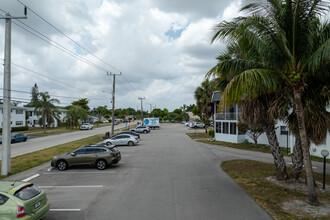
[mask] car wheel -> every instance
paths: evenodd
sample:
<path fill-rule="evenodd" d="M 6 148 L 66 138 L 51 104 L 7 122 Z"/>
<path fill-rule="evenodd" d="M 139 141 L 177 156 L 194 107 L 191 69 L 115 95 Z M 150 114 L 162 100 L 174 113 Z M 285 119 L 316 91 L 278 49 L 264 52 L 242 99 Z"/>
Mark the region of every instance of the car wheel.
<path fill-rule="evenodd" d="M 11 143 L 15 143 L 15 140 L 11 140 Z"/>
<path fill-rule="evenodd" d="M 24 140 L 24 142 L 27 141 L 27 138 L 24 138 L 23 142 Z"/>
<path fill-rule="evenodd" d="M 106 142 L 107 145 L 112 145 L 112 143 L 110 142 Z"/>
<path fill-rule="evenodd" d="M 145 130 L 142 132 L 146 134 L 148 132 Z"/>
<path fill-rule="evenodd" d="M 134 146 L 134 142 L 130 141 L 128 143 L 129 146 Z"/>
<path fill-rule="evenodd" d="M 107 164 L 105 160 L 101 159 L 97 161 L 96 164 L 97 169 L 102 170 L 104 170 L 106 168 Z"/>
<path fill-rule="evenodd" d="M 58 170 L 63 171 L 67 169 L 68 165 L 66 161 L 65 160 L 61 160 L 57 162 L 57 166 Z"/>

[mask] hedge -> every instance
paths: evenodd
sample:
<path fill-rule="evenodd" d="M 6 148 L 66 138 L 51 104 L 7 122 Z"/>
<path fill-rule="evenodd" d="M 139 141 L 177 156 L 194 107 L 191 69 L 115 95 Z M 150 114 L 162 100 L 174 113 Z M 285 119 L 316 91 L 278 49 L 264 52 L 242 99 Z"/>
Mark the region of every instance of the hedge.
<path fill-rule="evenodd" d="M 12 127 L 11 130 L 12 132 L 23 131 L 27 131 L 28 130 L 28 126 L 23 126 L 19 127 Z M 0 128 L 0 132 L 2 135 L 2 128 Z"/>

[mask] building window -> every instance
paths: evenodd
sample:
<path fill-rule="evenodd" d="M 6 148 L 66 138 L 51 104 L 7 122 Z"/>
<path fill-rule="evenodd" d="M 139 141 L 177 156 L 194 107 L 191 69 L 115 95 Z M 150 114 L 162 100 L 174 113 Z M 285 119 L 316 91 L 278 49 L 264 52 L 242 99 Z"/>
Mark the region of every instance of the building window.
<path fill-rule="evenodd" d="M 16 109 L 16 114 L 23 114 L 23 110 L 21 109 Z"/>
<path fill-rule="evenodd" d="M 223 125 L 223 129 L 222 130 L 224 134 L 228 134 L 228 130 L 229 124 L 228 122 L 224 122 L 222 123 Z"/>
<path fill-rule="evenodd" d="M 23 121 L 16 121 L 16 125 L 23 125 Z"/>
<path fill-rule="evenodd" d="M 31 111 L 29 111 L 28 114 L 31 118 L 33 114 L 33 112 Z"/>
<path fill-rule="evenodd" d="M 236 130 L 237 124 L 235 123 L 230 123 L 230 134 L 236 134 L 237 133 Z"/>
<path fill-rule="evenodd" d="M 39 120 L 34 120 L 34 125 L 35 125 L 39 124 Z"/>
<path fill-rule="evenodd" d="M 221 122 L 216 122 L 216 133 L 221 133 Z"/>
<path fill-rule="evenodd" d="M 285 126 L 280 126 L 280 134 L 283 135 L 287 135 L 288 133 L 287 127 Z"/>

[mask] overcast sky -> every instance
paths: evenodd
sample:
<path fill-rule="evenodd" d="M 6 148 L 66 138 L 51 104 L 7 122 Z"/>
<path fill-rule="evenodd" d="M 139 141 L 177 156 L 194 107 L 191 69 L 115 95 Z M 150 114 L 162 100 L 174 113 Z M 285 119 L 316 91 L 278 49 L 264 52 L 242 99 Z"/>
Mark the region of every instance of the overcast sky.
<path fill-rule="evenodd" d="M 138 97 L 146 97 L 143 101 L 144 109 L 150 111 L 150 106 L 160 108 L 167 108 L 171 111 L 181 106 L 195 103 L 193 95 L 194 91 L 204 78 L 206 72 L 216 64 L 215 57 L 226 47 L 221 43 L 210 44 L 212 33 L 212 28 L 223 20 L 228 20 L 236 16 L 240 1 L 228 0 L 113 0 L 20 0 L 34 11 L 28 11 L 27 20 L 13 20 L 12 29 L 12 91 L 12 100 L 30 101 L 32 88 L 36 82 L 41 92 L 48 91 L 51 96 L 60 100 L 61 106 L 65 106 L 80 98 L 89 98 L 91 108 L 104 105 L 111 106 L 110 100 L 112 91 L 112 76 L 107 76 L 107 72 L 117 73 L 122 72 L 122 76 L 116 76 L 116 108 L 140 108 Z M 0 8 L 13 16 L 23 16 L 24 6 L 15 0 L 0 0 Z M 0 22 L 0 59 L 4 58 L 4 22 L 3 18 Z M 82 61 L 64 52 L 65 48 L 81 57 Z M 0 85 L 3 89 L 3 68 L 1 68 Z M 41 18 L 58 28 L 62 33 L 52 27 Z M 88 50 L 91 54 L 79 47 L 76 43 Z M 49 44 L 50 38 L 57 46 Z M 34 28 L 39 34 L 28 28 Z M 4 91 L 0 90 L 1 99 Z M 19 25 L 28 30 L 23 29 L 15 24 Z M 5 13 L 1 11 L 3 17 Z"/>

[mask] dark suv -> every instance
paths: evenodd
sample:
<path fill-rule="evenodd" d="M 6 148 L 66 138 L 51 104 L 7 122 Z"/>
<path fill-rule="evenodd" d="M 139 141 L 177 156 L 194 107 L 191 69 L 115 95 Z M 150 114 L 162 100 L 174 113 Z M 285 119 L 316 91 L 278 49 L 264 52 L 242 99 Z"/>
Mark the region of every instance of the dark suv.
<path fill-rule="evenodd" d="M 95 165 L 98 170 L 104 170 L 108 165 L 117 164 L 121 159 L 121 155 L 119 149 L 113 146 L 107 147 L 100 145 L 96 145 L 90 144 L 92 145 L 87 145 L 80 148 L 70 153 L 61 154 L 54 157 L 51 162 L 51 167 L 57 167 L 61 171 L 66 170 L 69 166 L 86 165 Z"/>

